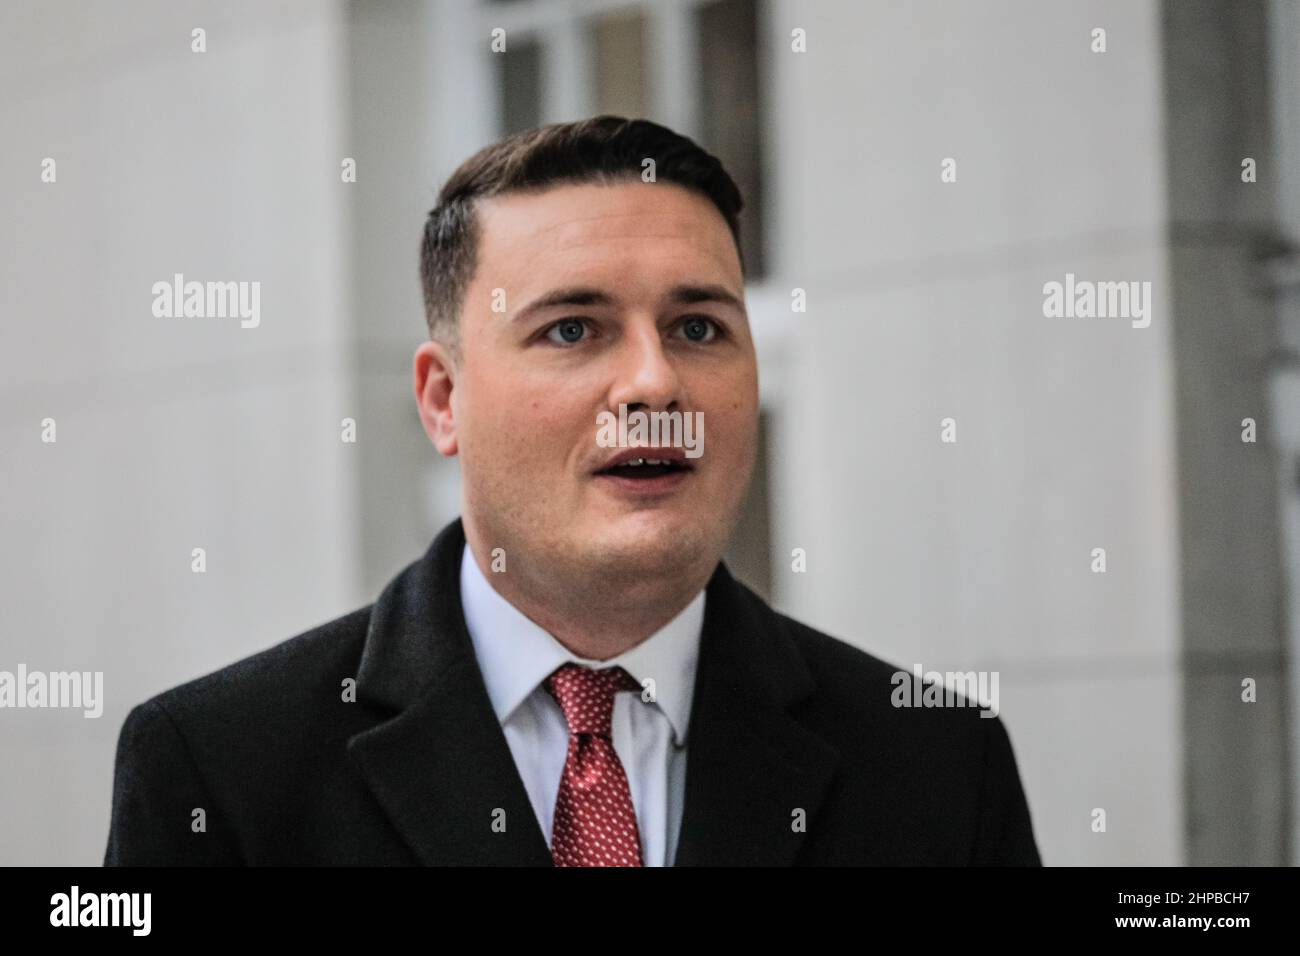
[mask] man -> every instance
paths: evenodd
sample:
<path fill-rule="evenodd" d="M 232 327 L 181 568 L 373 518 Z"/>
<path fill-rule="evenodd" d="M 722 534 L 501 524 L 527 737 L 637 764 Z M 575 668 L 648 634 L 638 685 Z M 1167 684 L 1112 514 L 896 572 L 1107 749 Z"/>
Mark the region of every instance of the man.
<path fill-rule="evenodd" d="M 718 162 L 687 139 L 651 122 L 601 117 L 525 132 L 478 153 L 451 176 L 426 224 L 420 266 L 430 338 L 415 351 L 414 386 L 421 419 L 437 451 L 462 463 L 462 514 L 368 606 L 144 703 L 129 713 L 120 738 L 107 864 L 532 864 L 541 865 L 1040 864 L 1009 738 L 999 718 L 974 708 L 896 708 L 895 667 L 773 611 L 721 564 L 753 467 L 758 411 L 757 364 L 745 310 L 738 236 L 739 191 Z M 607 428 L 641 419 L 678 424 L 650 443 L 644 430 Z"/>

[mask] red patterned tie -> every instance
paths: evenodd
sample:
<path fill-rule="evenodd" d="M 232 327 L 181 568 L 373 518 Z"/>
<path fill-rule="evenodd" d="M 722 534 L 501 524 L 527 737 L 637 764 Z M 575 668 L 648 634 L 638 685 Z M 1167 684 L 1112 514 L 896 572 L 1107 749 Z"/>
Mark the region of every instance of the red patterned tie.
<path fill-rule="evenodd" d="M 641 690 L 641 685 L 619 666 L 595 670 L 572 663 L 561 666 L 543 682 L 561 707 L 569 728 L 568 748 L 555 807 L 553 823 L 552 854 L 556 866 L 643 866 L 640 841 L 634 807 L 625 773 L 611 741 L 611 722 L 615 692 L 626 690 Z"/>

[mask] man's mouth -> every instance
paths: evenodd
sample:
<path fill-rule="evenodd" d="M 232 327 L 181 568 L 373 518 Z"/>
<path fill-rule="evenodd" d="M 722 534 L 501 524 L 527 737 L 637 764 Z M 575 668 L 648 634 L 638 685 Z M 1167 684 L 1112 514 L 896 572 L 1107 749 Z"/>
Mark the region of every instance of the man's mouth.
<path fill-rule="evenodd" d="M 676 472 L 692 470 L 690 465 L 684 462 L 668 459 L 636 458 L 596 472 L 596 474 L 637 479 L 649 479 Z"/>
<path fill-rule="evenodd" d="M 683 477 L 682 473 L 693 471 L 695 466 L 685 457 L 683 449 L 672 447 L 637 447 L 621 450 L 593 474 L 597 475 L 644 481 L 650 481 L 667 476 Z"/>

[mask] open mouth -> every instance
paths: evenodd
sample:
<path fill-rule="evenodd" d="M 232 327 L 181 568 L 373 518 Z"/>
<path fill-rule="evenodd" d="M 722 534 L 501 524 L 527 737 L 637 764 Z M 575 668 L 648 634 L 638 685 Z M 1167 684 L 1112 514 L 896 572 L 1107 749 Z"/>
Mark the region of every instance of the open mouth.
<path fill-rule="evenodd" d="M 681 460 L 646 458 L 635 458 L 596 472 L 596 474 L 633 479 L 651 479 L 679 472 L 692 471 L 692 466 Z"/>

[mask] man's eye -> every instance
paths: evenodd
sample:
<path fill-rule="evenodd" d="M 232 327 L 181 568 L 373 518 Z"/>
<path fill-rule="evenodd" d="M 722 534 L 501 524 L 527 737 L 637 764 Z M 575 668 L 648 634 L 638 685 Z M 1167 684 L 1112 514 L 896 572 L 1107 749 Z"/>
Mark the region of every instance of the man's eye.
<path fill-rule="evenodd" d="M 580 341 L 586 328 L 584 321 L 579 319 L 563 319 L 550 326 L 546 333 L 546 338 L 555 344 L 570 345 Z"/>
<path fill-rule="evenodd" d="M 695 342 L 708 342 L 718 337 L 720 330 L 718 323 L 711 318 L 704 316 L 689 316 L 682 321 L 681 328 L 689 340 Z"/>

